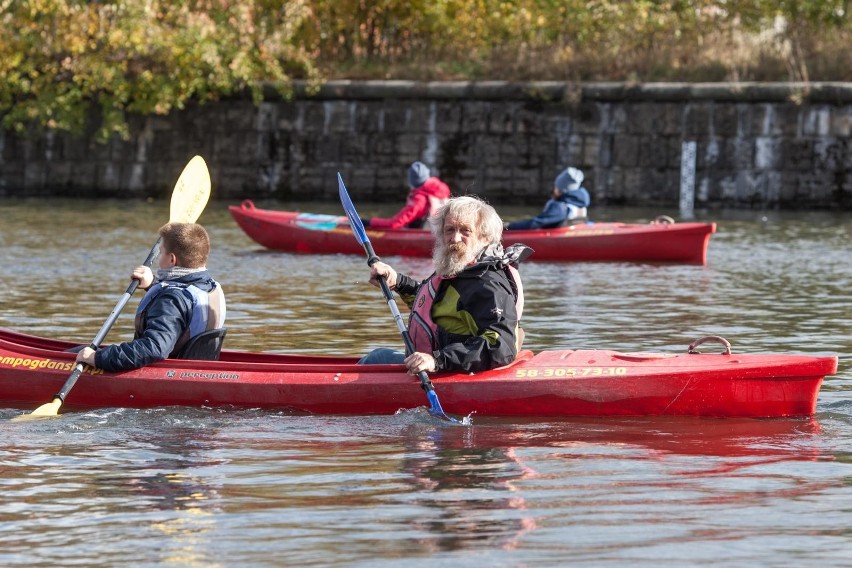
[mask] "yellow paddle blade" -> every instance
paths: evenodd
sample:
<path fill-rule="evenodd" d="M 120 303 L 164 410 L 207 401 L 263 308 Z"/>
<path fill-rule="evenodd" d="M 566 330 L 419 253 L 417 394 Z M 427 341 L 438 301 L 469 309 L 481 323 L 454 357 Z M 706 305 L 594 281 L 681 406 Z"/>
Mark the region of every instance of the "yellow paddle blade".
<path fill-rule="evenodd" d="M 63 402 L 58 398 L 54 398 L 51 402 L 42 405 L 29 414 L 24 414 L 13 417 L 10 421 L 22 421 L 43 418 L 57 416 L 59 409 Z"/>
<path fill-rule="evenodd" d="M 172 196 L 170 207 L 170 215 L 169 222 L 194 223 L 200 216 L 207 204 L 211 188 L 211 182 L 207 165 L 201 156 L 196 155 L 188 162 L 176 183 Z"/>

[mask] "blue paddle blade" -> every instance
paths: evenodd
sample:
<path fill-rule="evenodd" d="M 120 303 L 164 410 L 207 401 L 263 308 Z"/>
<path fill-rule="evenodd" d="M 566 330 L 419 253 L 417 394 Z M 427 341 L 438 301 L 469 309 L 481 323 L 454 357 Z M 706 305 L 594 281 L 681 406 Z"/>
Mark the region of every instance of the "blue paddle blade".
<path fill-rule="evenodd" d="M 350 225 L 356 238 L 361 246 L 369 242 L 364 226 L 350 198 L 341 176 L 338 171 L 339 196 L 345 212 L 350 222 Z"/>
<path fill-rule="evenodd" d="M 433 390 L 428 390 L 426 393 L 430 406 L 429 413 L 434 416 L 451 422 L 461 424 L 459 421 L 447 415 L 444 411 L 438 399 L 437 393 Z"/>

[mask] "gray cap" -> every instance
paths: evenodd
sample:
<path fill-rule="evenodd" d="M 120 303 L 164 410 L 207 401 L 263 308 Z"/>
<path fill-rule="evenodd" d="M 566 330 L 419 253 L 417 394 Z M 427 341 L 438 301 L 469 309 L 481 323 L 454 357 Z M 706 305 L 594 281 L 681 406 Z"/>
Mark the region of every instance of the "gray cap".
<path fill-rule="evenodd" d="M 430 177 L 430 170 L 426 165 L 419 161 L 415 161 L 411 165 L 408 171 L 408 175 L 409 185 L 413 188 L 417 188 L 423 185 Z"/>
<path fill-rule="evenodd" d="M 561 192 L 571 191 L 579 188 L 584 178 L 584 175 L 581 170 L 573 167 L 568 167 L 555 178 L 554 185 Z"/>

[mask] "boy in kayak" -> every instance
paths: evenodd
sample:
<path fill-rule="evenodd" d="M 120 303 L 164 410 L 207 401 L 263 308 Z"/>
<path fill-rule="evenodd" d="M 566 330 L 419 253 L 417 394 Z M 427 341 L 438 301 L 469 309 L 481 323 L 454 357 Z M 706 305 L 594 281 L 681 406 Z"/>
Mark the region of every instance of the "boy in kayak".
<path fill-rule="evenodd" d="M 559 227 L 569 220 L 587 216 L 587 209 L 590 204 L 590 196 L 587 190 L 581 186 L 584 176 L 582 171 L 573 167 L 568 167 L 555 178 L 552 194 L 541 213 L 534 218 L 510 223 L 505 226 L 506 230 L 543 229 Z"/>
<path fill-rule="evenodd" d="M 408 181 L 410 189 L 405 206 L 391 218 L 384 218 L 376 217 L 362 220 L 367 227 L 383 229 L 416 228 L 422 228 L 429 217 L 450 198 L 451 194 L 449 187 L 437 177 L 432 176 L 428 167 L 420 161 L 414 161 L 408 169 Z"/>
<path fill-rule="evenodd" d="M 519 325 L 524 303 L 523 289 L 516 264 L 533 252 L 524 245 L 514 244 L 505 251 L 501 245 L 502 221 L 493 207 L 473 196 L 451 198 L 430 220 L 436 239 L 433 255 L 435 273 L 421 283 L 381 262 L 375 262 L 371 267 L 371 283 L 379 287 L 378 278 L 384 277 L 390 289 L 396 291 L 412 310 L 407 328 L 416 351 L 408 356 L 398 351 L 384 348 L 376 349 L 360 360 L 361 364 L 403 363 L 413 376 L 422 371 L 454 371 L 477 372 L 507 365 L 515 359 L 524 335 Z"/>
<path fill-rule="evenodd" d="M 131 278 L 139 280 L 141 289 L 148 291 L 140 302 L 136 312 L 135 338 L 131 341 L 103 347 L 96 351 L 87 346 L 78 352 L 76 360 L 109 372 L 139 368 L 178 354 L 191 338 L 207 330 L 223 328 L 226 311 L 225 299 L 221 286 L 211 276 L 206 267 L 210 249 L 209 235 L 202 226 L 194 223 L 169 223 L 160 228 L 159 234 L 162 238 L 159 255 L 159 268 L 156 281 L 149 266 L 139 266 L 133 270 Z"/>

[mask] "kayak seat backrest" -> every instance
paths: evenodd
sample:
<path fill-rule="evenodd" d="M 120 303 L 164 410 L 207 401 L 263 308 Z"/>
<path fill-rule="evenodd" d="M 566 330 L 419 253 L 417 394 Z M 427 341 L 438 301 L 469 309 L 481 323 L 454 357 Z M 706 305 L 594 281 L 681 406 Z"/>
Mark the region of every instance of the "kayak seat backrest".
<path fill-rule="evenodd" d="M 173 358 L 179 359 L 202 360 L 219 360 L 220 355 L 224 341 L 227 332 L 227 328 L 221 328 L 206 331 L 191 338 L 178 355 Z"/>
<path fill-rule="evenodd" d="M 585 216 L 577 217 L 571 219 L 566 219 L 555 228 L 574 226 L 573 225 L 585 224 L 589 223 L 589 218 Z"/>

